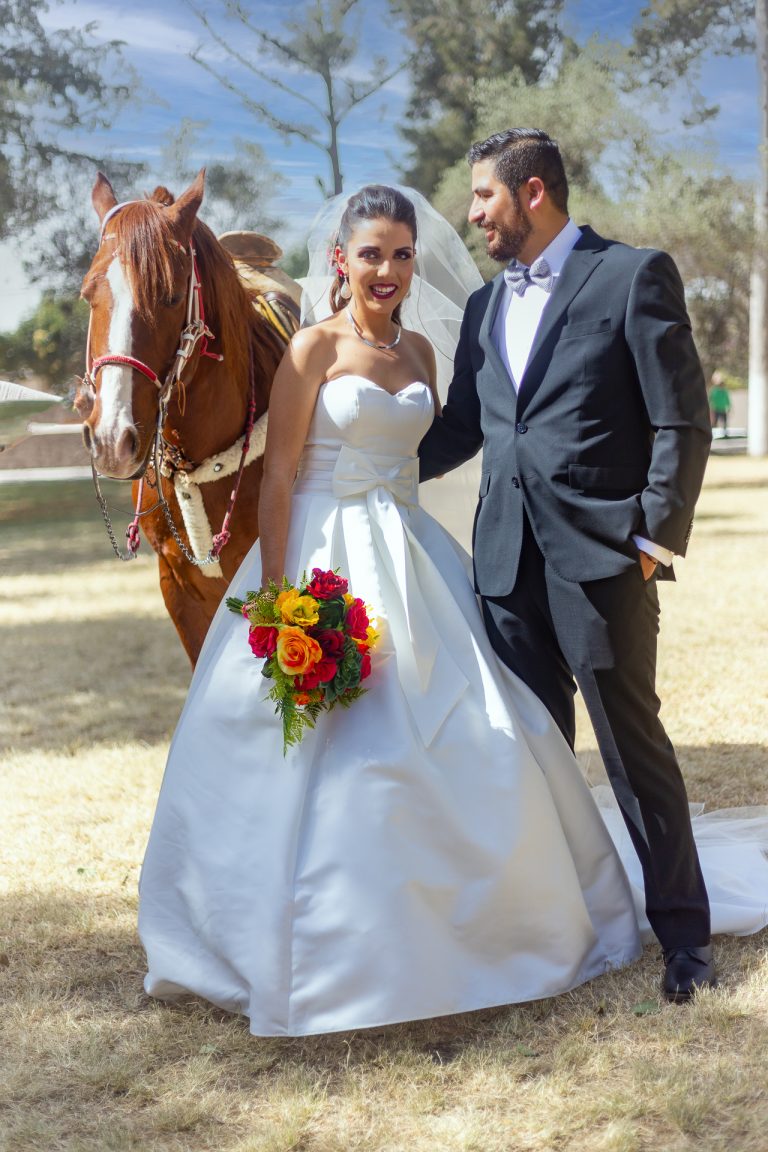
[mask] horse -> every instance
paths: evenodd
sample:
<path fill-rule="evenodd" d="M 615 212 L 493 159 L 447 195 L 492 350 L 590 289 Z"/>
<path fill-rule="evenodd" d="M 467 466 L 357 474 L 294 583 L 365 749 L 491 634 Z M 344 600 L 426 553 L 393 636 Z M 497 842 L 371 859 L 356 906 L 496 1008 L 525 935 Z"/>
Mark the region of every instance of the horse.
<path fill-rule="evenodd" d="M 232 577 L 258 535 L 258 503 L 269 392 L 292 325 L 270 324 L 268 311 L 241 282 L 231 258 L 198 215 L 204 192 L 205 169 L 177 199 L 162 185 L 142 200 L 119 203 L 109 180 L 99 172 L 91 196 L 102 227 L 99 246 L 83 282 L 82 295 L 91 307 L 85 372 L 74 397 L 101 507 L 114 550 L 123 559 L 133 558 L 139 545 L 139 525 L 158 557 L 160 586 L 167 610 L 194 666 L 214 613 Z M 120 552 L 99 483 L 100 475 L 132 482 L 136 514 L 127 532 L 128 550 Z"/>

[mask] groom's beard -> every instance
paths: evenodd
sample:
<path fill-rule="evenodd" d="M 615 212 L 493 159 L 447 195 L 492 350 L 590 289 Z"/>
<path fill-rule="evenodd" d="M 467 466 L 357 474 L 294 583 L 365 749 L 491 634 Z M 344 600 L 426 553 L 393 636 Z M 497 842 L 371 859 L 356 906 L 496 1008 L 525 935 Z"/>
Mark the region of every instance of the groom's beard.
<path fill-rule="evenodd" d="M 487 244 L 487 253 L 490 258 L 500 263 L 508 263 L 513 259 L 517 258 L 533 230 L 533 225 L 520 208 L 519 197 L 515 196 L 515 202 L 516 208 L 513 221 L 503 224 L 491 220 L 479 222 L 478 227 L 485 230 L 490 226 L 494 229 L 495 235 Z"/>

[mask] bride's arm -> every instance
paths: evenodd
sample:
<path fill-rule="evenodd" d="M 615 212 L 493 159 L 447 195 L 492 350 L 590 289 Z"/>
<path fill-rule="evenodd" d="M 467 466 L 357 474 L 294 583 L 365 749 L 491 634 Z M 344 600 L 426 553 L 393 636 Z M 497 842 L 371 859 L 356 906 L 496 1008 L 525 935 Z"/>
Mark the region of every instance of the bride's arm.
<path fill-rule="evenodd" d="M 326 336 L 320 327 L 301 330 L 294 335 L 276 372 L 270 396 L 268 425 L 258 515 L 262 564 L 262 582 L 265 587 L 270 579 L 280 585 L 284 574 L 285 556 L 291 509 L 291 492 L 300 458 L 306 439 L 320 386 L 326 375 Z"/>

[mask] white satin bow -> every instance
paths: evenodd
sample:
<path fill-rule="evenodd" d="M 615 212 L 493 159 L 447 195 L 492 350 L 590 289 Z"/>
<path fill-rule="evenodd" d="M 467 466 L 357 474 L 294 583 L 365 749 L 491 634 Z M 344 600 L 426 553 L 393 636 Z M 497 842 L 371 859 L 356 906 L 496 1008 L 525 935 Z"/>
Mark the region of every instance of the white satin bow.
<path fill-rule="evenodd" d="M 382 606 L 393 635 L 399 679 L 415 724 L 425 745 L 429 746 L 458 699 L 467 688 L 467 680 L 443 644 L 424 596 L 420 571 L 426 576 L 434 567 L 427 556 L 421 564 L 421 546 L 407 527 L 398 504 L 414 505 L 418 503 L 418 459 L 414 457 L 394 457 L 360 452 L 343 444 L 333 471 L 332 492 L 338 500 L 365 496 L 373 543 L 381 576 Z"/>
<path fill-rule="evenodd" d="M 417 457 L 398 457 L 376 454 L 365 454 L 344 443 L 341 448 L 334 468 L 332 486 L 333 494 L 339 499 L 359 495 L 380 487 L 390 492 L 396 501 L 410 505 L 418 504 L 419 461 Z"/>

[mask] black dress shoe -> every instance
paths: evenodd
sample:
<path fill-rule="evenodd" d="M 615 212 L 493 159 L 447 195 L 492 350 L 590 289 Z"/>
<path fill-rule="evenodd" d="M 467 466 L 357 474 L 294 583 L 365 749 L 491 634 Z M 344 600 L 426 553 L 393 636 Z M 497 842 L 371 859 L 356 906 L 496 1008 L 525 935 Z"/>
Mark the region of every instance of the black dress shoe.
<path fill-rule="evenodd" d="M 699 947 L 683 947 L 664 950 L 665 972 L 662 984 L 663 992 L 667 999 L 673 1002 L 682 1003 L 689 1001 L 698 989 L 704 987 L 715 987 L 717 983 L 712 944 Z"/>

